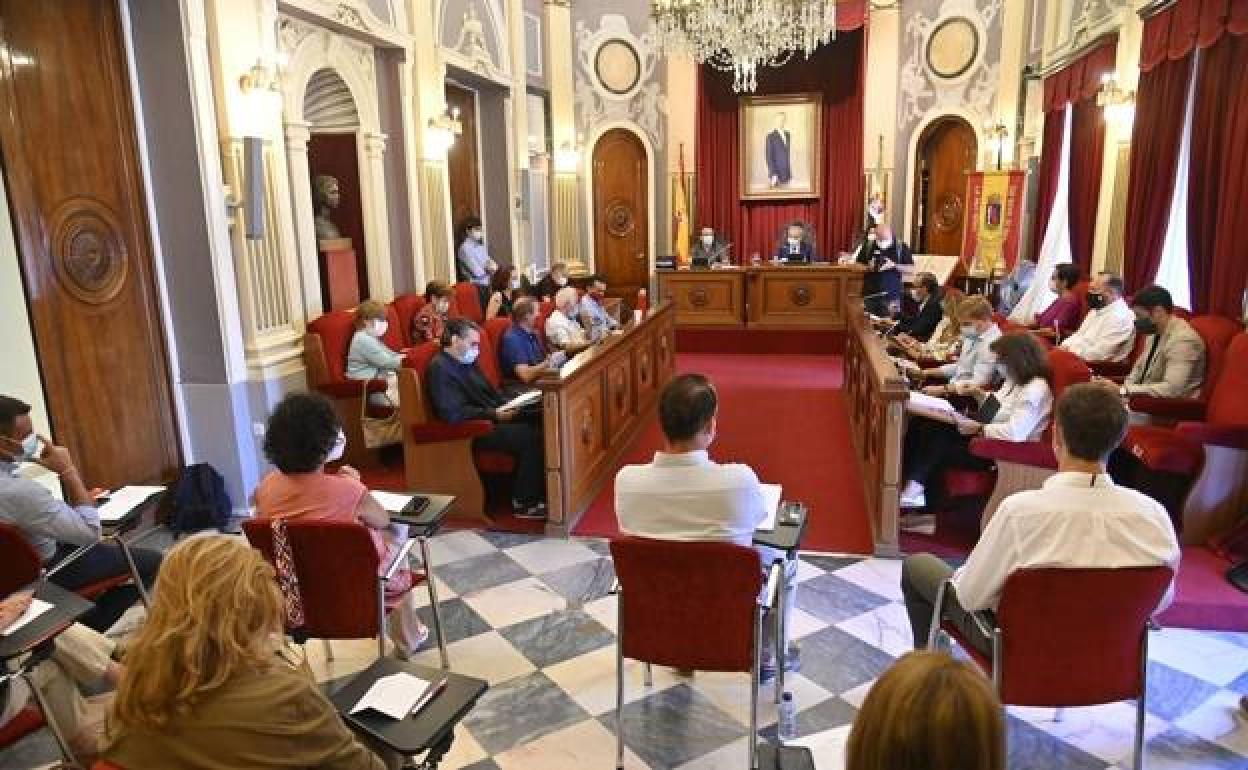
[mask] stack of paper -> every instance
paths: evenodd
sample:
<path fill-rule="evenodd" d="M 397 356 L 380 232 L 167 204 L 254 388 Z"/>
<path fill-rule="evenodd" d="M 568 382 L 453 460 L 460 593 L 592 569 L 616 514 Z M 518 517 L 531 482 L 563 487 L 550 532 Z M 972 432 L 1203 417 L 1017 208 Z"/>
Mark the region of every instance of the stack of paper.
<path fill-rule="evenodd" d="M 436 684 L 404 672 L 399 672 L 376 680 L 364 695 L 351 710 L 351 715 L 370 709 L 396 720 L 403 719 L 415 710 L 417 706 L 434 688 Z"/>
<path fill-rule="evenodd" d="M 945 399 L 928 395 L 918 391 L 911 391 L 906 407 L 908 412 L 933 419 L 952 423 L 956 421 L 958 413 L 951 403 Z"/>
<path fill-rule="evenodd" d="M 542 395 L 541 390 L 531 390 L 517 396 L 499 408 L 506 411 L 517 410 L 527 405 L 540 400 Z"/>
<path fill-rule="evenodd" d="M 98 513 L 101 521 L 106 523 L 119 521 L 135 508 L 146 501 L 153 495 L 165 491 L 165 486 L 127 486 L 118 489 L 109 495 L 109 501 L 98 507 Z"/>
<path fill-rule="evenodd" d="M 392 513 L 398 513 L 402 512 L 406 505 L 413 499 L 414 495 L 394 493 L 390 492 L 376 490 L 372 490 L 371 494 L 386 511 Z"/>
<path fill-rule="evenodd" d="M 761 484 L 764 506 L 766 517 L 756 528 L 765 531 L 774 530 L 779 506 L 782 495 L 782 486 L 777 484 Z"/>

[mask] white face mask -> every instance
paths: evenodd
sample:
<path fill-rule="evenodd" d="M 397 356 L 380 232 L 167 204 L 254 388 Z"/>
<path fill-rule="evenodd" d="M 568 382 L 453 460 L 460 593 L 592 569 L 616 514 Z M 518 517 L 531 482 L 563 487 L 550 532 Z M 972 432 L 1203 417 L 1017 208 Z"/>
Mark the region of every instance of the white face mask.
<path fill-rule="evenodd" d="M 521 286 L 521 280 L 520 275 L 516 274 L 511 277 L 510 285 L 513 290 L 518 290 Z"/>
<path fill-rule="evenodd" d="M 972 324 L 963 324 L 961 327 L 962 336 L 970 339 L 974 339 L 978 338 L 979 334 L 974 325 Z"/>
<path fill-rule="evenodd" d="M 557 275 L 553 277 L 553 281 L 556 285 L 561 287 L 567 285 L 567 277 L 562 275 Z"/>
<path fill-rule="evenodd" d="M 877 237 L 874 233 L 868 233 L 866 237 L 867 241 L 875 241 Z"/>
<path fill-rule="evenodd" d="M 922 302 L 924 298 L 921 295 L 920 291 L 917 289 L 912 289 L 910 293 L 912 299 L 917 302 Z"/>
<path fill-rule="evenodd" d="M 444 315 L 449 312 L 450 301 L 446 299 L 437 299 L 434 304 L 434 308 L 437 313 L 441 315 Z"/>
<path fill-rule="evenodd" d="M 334 444 L 331 448 L 325 460 L 326 463 L 334 463 L 341 459 L 345 450 L 346 440 L 344 433 L 340 430 Z"/>
<path fill-rule="evenodd" d="M 701 236 L 701 241 L 704 245 L 710 247 L 713 243 L 714 239 L 713 235 L 705 234 Z"/>
<path fill-rule="evenodd" d="M 37 459 L 40 453 L 40 441 L 36 433 L 32 432 L 23 439 L 21 443 L 21 453 L 13 458 L 13 462 L 17 463 L 31 461 Z"/>
<path fill-rule="evenodd" d="M 482 230 L 478 229 L 475 229 L 470 232 L 470 237 L 474 240 L 478 242 L 483 242 L 484 238 L 484 234 Z"/>
<path fill-rule="evenodd" d="M 887 240 L 881 240 L 876 243 L 880 248 L 885 249 L 889 248 L 893 242 L 891 238 Z"/>
<path fill-rule="evenodd" d="M 1003 381 L 1007 381 L 1011 380 L 1008 369 L 1005 364 L 997 363 L 995 367 L 997 376 Z"/>
<path fill-rule="evenodd" d="M 388 329 L 388 321 L 384 320 L 374 320 L 371 325 L 371 333 L 376 337 L 383 337 Z"/>
<path fill-rule="evenodd" d="M 790 236 L 788 239 L 788 243 L 795 246 L 800 244 L 800 238 Z"/>
<path fill-rule="evenodd" d="M 461 363 L 469 365 L 475 363 L 479 355 L 480 351 L 479 347 L 471 347 L 459 356 L 456 357 Z"/>

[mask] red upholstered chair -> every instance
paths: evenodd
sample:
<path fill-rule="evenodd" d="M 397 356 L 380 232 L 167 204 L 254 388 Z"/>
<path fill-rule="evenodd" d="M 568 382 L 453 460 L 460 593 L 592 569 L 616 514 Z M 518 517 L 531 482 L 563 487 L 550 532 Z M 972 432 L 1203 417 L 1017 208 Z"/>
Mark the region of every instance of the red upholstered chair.
<path fill-rule="evenodd" d="M 650 664 L 705 671 L 750 673 L 751 677 L 749 752 L 750 768 L 757 768 L 757 716 L 763 609 L 773 597 L 759 594 L 763 584 L 760 557 L 754 549 L 729 543 L 665 541 L 634 537 L 612 539 L 610 548 L 620 589 L 618 608 L 616 725 L 623 725 L 624 682 L 623 661 L 627 658 L 647 663 L 647 672 Z M 617 729 L 617 768 L 623 769 L 623 729 Z M 777 565 L 773 565 L 768 594 L 774 594 Z"/>
<path fill-rule="evenodd" d="M 363 396 L 363 385 L 361 381 L 350 380 L 345 377 L 346 362 L 351 340 L 355 331 L 353 311 L 344 310 L 327 313 L 309 323 L 304 338 L 303 358 L 309 388 L 330 398 L 333 403 L 347 440 L 344 462 L 354 465 L 368 464 L 369 452 L 365 444 L 359 421 Z M 368 393 L 384 393 L 388 384 L 382 378 L 368 382 Z M 398 333 L 396 319 L 391 319 L 391 328 L 387 333 Z"/>
<path fill-rule="evenodd" d="M 1014 572 L 1006 579 L 993 628 L 988 628 L 980 614 L 972 616 L 992 642 L 991 659 L 971 647 L 952 624 L 941 621 L 944 598 L 952 583 L 942 586 L 933 615 L 929 647 L 933 647 L 942 632 L 958 641 L 973 659 L 990 674 L 1002 703 L 1010 705 L 1060 708 L 1096 705 L 1130 699 L 1136 700 L 1134 768 L 1142 768 L 1147 686 L 1147 624 L 1174 576 L 1170 568 L 1161 566 L 1113 569 L 1027 569 Z"/>
<path fill-rule="evenodd" d="M 1194 316 L 1189 322 L 1194 330 L 1200 335 L 1206 346 L 1206 368 L 1203 386 L 1197 397 L 1168 399 L 1139 395 L 1130 397 L 1130 407 L 1133 412 L 1148 414 L 1157 421 L 1171 423 L 1181 420 L 1203 420 L 1207 403 L 1224 365 L 1228 346 L 1233 338 L 1244 329 L 1243 324 L 1222 316 Z"/>
<path fill-rule="evenodd" d="M 405 483 L 408 488 L 427 492 L 454 495 L 456 499 L 451 510 L 455 513 L 485 518 L 485 494 L 479 473 L 509 475 L 514 471 L 514 460 L 505 453 L 493 451 L 473 452 L 472 439 L 490 432 L 493 424 L 485 420 L 472 420 L 452 425 L 437 419 L 424 387 L 424 375 L 429 362 L 441 351 L 438 343 L 430 342 L 412 349 L 408 355 L 407 364 L 399 376 L 401 418 L 404 428 Z M 479 365 L 487 379 L 497 387 L 499 380 L 497 360 L 487 335 L 483 335 Z"/>
<path fill-rule="evenodd" d="M 454 296 L 451 315 L 467 318 L 479 324 L 484 320 L 484 310 L 481 305 L 480 296 L 477 285 L 468 282 L 459 282 L 453 285 Z"/>
<path fill-rule="evenodd" d="M 543 300 L 539 306 L 539 312 L 537 322 L 537 328 L 544 342 L 545 342 L 545 325 L 548 318 L 553 312 L 555 308 L 553 301 L 549 300 Z"/>
<path fill-rule="evenodd" d="M 397 327 L 401 334 L 402 348 L 412 347 L 411 329 L 412 321 L 426 303 L 422 294 L 406 294 L 397 297 L 392 301 L 391 305 L 397 318 Z"/>
<path fill-rule="evenodd" d="M 309 639 L 377 639 L 379 658 L 385 654 L 386 616 L 406 595 L 388 598 L 385 593 L 387 582 L 395 578 L 408 563 L 408 556 L 417 539 L 407 541 L 383 574 L 379 575 L 380 560 L 369 528 L 355 522 L 325 521 L 304 521 L 293 519 L 287 521 L 286 527 L 305 620 L 301 627 L 286 630 L 301 645 Z M 426 542 L 418 539 L 422 549 L 423 571 L 413 571 L 411 591 L 422 582 L 428 587 L 434 627 L 445 668 L 449 668 L 435 587 L 429 577 L 430 562 Z M 265 559 L 276 566 L 271 523 L 268 519 L 251 519 L 243 523 L 243 530 L 250 544 L 262 553 Z"/>

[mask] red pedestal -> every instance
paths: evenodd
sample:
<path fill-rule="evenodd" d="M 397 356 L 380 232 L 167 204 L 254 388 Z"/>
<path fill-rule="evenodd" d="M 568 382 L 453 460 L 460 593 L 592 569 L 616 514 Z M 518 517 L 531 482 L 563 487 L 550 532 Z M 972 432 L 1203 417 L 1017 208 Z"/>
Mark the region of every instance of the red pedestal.
<path fill-rule="evenodd" d="M 356 255 L 349 239 L 344 238 L 331 241 L 322 241 L 320 245 L 320 268 L 323 303 L 326 311 L 339 310 L 352 308 L 359 304 L 360 298 L 358 269 Z"/>

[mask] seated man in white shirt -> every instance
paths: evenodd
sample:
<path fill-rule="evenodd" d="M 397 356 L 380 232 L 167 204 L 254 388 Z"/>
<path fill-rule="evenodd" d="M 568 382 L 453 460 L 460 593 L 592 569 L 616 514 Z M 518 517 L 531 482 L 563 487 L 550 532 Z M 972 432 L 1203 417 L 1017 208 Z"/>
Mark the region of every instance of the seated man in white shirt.
<path fill-rule="evenodd" d="M 723 541 L 747 546 L 752 543 L 755 530 L 766 516 L 760 482 L 751 467 L 738 463 L 720 464 L 710 460 L 707 450 L 717 434 L 717 393 L 708 379 L 701 374 L 683 374 L 670 381 L 660 394 L 659 415 L 664 437 L 664 450 L 657 452 L 650 464 L 624 466 L 615 480 L 615 505 L 620 531 L 630 535 L 674 541 Z M 763 680 L 767 681 L 776 673 L 771 638 L 773 623 L 765 622 Z M 789 613 L 796 590 L 796 559 L 786 560 L 787 589 L 780 612 Z M 785 555 L 770 548 L 759 547 L 764 569 Z M 796 664 L 795 651 L 786 654 L 786 670 Z"/>
<path fill-rule="evenodd" d="M 1123 362 L 1130 355 L 1135 339 L 1135 314 L 1123 299 L 1124 285 L 1122 279 L 1110 273 L 1101 272 L 1090 283 L 1087 296 L 1088 312 L 1076 332 L 1061 343 L 1061 347 L 1073 353 L 1087 362 Z"/>
<path fill-rule="evenodd" d="M 578 315 L 579 297 L 576 289 L 569 286 L 561 289 L 554 295 L 555 310 L 550 314 L 545 323 L 545 333 L 550 346 L 554 349 L 563 351 L 571 356 L 590 346 L 591 342 L 585 329 L 576 319 Z"/>
<path fill-rule="evenodd" d="M 1116 568 L 1166 565 L 1177 571 L 1180 550 L 1170 517 L 1162 505 L 1135 490 L 1115 485 L 1105 469 L 1108 456 L 1120 444 L 1127 427 L 1127 411 L 1115 394 L 1092 383 L 1069 386 L 1057 403 L 1053 445 L 1059 464 L 1058 472 L 1039 489 L 1017 493 L 1004 500 L 965 563 L 957 572 L 931 554 L 915 554 L 904 561 L 901 583 L 916 647 L 925 647 L 939 588 L 952 574 L 952 595 L 946 595 L 944 618 L 952 622 L 972 646 L 989 655 L 992 640 L 981 633 L 969 613 L 996 610 L 1007 577 L 1016 570 L 1035 567 Z M 1172 585 L 1156 611 L 1168 607 L 1173 589 Z"/>

